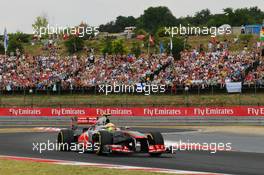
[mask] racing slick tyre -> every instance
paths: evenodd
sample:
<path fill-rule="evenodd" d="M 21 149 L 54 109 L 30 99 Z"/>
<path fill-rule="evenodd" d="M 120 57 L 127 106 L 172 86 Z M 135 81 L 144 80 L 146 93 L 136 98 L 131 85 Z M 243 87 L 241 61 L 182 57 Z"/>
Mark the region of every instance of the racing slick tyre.
<path fill-rule="evenodd" d="M 150 134 L 148 136 L 149 144 L 152 145 L 164 145 L 164 139 L 160 132 L 150 132 Z M 162 153 L 148 153 L 152 156 L 155 157 L 159 157 Z"/>
<path fill-rule="evenodd" d="M 99 146 L 97 151 L 96 152 L 97 155 L 103 155 L 107 154 L 106 152 L 108 151 L 103 149 L 105 149 L 105 145 L 109 145 L 113 144 L 113 134 L 107 131 L 99 131 L 98 134 L 98 138 Z"/>
<path fill-rule="evenodd" d="M 71 143 L 75 142 L 74 141 L 74 134 L 73 130 L 67 129 L 63 130 L 61 130 L 58 135 L 57 140 L 58 145 L 59 143 L 59 150 L 62 151 L 70 151 Z"/>

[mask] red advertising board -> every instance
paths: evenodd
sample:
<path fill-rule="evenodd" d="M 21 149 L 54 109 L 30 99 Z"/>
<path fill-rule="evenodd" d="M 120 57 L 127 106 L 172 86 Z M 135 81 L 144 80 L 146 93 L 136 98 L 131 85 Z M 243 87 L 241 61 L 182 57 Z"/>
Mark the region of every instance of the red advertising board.
<path fill-rule="evenodd" d="M 202 116 L 207 117 L 217 116 L 222 117 L 229 116 L 233 117 L 240 116 L 253 116 L 264 117 L 264 106 L 245 106 L 241 107 L 147 107 L 129 108 L 125 108 L 117 107 L 119 108 L 112 107 L 106 108 L 108 107 L 100 108 L 0 108 L 0 116 L 48 116 L 52 117 L 57 116 L 91 116 L 93 117 L 102 115 L 104 113 L 109 113 L 113 116 L 120 116 L 124 117 L 131 116 L 159 117 L 168 116 L 175 117 L 179 116 L 180 117 L 198 117 Z"/>

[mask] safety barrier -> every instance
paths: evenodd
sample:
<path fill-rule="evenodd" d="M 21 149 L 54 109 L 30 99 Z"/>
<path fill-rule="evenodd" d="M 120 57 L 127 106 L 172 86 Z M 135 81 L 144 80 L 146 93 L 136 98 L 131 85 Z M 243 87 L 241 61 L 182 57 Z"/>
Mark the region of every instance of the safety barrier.
<path fill-rule="evenodd" d="M 245 106 L 243 107 L 178 107 L 163 107 L 129 108 L 120 108 L 108 107 L 100 108 L 0 108 L 0 125 L 66 125 L 70 126 L 71 118 L 72 116 L 87 117 L 92 117 L 92 118 L 103 115 L 105 113 L 109 113 L 113 115 L 109 119 L 115 123 L 122 126 L 150 126 L 167 125 L 165 126 L 174 125 L 264 125 L 264 106 Z"/>
<path fill-rule="evenodd" d="M 100 116 L 106 113 L 113 115 L 111 116 L 123 117 L 134 116 L 143 117 L 141 116 L 148 117 L 235 117 L 239 116 L 241 117 L 245 116 L 250 117 L 264 117 L 264 106 L 241 106 L 237 107 L 137 107 L 133 108 L 125 107 L 113 107 L 91 108 L 0 108 L 0 116 L 30 116 L 34 117 L 41 116 L 48 116 L 52 117 L 59 116 Z"/>

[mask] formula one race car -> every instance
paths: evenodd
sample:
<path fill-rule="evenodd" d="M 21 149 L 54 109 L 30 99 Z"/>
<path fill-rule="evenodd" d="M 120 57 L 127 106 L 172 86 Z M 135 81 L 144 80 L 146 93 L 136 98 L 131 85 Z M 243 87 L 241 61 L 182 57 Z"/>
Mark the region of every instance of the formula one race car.
<path fill-rule="evenodd" d="M 103 155 L 113 153 L 148 153 L 152 156 L 160 156 L 161 154 L 166 152 L 163 136 L 158 132 L 142 133 L 135 131 L 130 130 L 127 128 L 118 128 L 113 124 L 109 120 L 106 115 L 97 120 L 94 124 L 87 128 L 78 129 L 77 127 L 73 127 L 73 129 L 67 129 L 61 130 L 58 134 L 57 140 L 59 147 L 60 151 L 73 151 L 75 147 L 81 148 L 85 148 L 85 152 L 93 152 L 99 155 Z"/>

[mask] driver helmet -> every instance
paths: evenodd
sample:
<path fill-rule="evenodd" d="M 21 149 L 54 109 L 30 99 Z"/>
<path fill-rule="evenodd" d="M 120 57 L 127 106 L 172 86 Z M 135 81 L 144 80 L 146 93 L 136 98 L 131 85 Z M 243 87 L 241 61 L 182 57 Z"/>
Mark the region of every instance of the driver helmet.
<path fill-rule="evenodd" d="M 105 125 L 106 129 L 111 132 L 112 131 L 116 130 L 116 126 L 112 123 L 109 123 Z"/>

